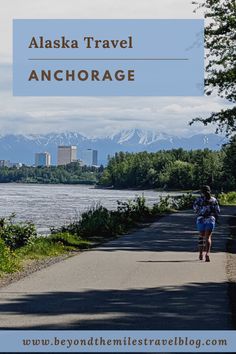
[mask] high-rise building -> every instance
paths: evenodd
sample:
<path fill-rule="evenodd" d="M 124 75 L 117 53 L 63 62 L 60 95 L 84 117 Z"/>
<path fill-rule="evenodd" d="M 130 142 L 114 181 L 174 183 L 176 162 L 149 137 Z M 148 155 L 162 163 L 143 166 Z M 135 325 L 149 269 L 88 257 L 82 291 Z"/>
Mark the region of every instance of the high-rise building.
<path fill-rule="evenodd" d="M 82 160 L 84 164 L 84 165 L 91 166 L 97 166 L 98 164 L 98 152 L 97 150 L 87 149 L 82 152 Z"/>
<path fill-rule="evenodd" d="M 75 146 L 58 146 L 58 157 L 57 162 L 58 160 L 58 165 L 66 165 L 77 161 L 77 147 Z"/>
<path fill-rule="evenodd" d="M 38 167 L 42 166 L 43 167 L 49 167 L 51 164 L 51 157 L 50 153 L 46 152 L 42 152 L 44 153 L 36 153 L 35 156 L 35 166 Z"/>

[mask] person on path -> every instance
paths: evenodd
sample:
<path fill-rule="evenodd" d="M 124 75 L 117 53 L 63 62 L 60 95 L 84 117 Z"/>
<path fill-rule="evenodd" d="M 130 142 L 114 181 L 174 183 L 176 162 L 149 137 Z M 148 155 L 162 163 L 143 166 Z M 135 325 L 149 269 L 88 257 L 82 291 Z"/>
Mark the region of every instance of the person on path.
<path fill-rule="evenodd" d="M 211 195 L 211 190 L 209 186 L 206 185 L 201 188 L 201 196 L 195 200 L 193 207 L 195 212 L 197 215 L 197 222 L 196 220 L 197 229 L 199 232 L 199 259 L 203 261 L 203 254 L 205 251 L 205 261 L 210 263 L 210 259 L 209 255 L 212 243 L 212 234 L 215 227 L 216 222 L 218 219 L 220 213 L 220 209 L 219 204 L 216 198 Z"/>

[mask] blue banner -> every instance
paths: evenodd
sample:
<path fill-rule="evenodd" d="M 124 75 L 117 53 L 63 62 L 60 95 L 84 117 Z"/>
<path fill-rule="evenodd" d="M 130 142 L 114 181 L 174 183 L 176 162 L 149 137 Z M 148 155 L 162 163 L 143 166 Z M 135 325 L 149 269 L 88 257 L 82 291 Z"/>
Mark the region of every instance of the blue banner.
<path fill-rule="evenodd" d="M 103 353 L 110 352 L 166 352 L 179 353 L 190 352 L 229 352 L 235 353 L 236 349 L 236 335 L 235 331 L 127 331 L 53 331 L 32 331 L 0 331 L 0 344 L 1 352 L 7 353 L 10 352 L 30 353 L 35 352 L 79 352 L 77 353 L 99 352 Z"/>
<path fill-rule="evenodd" d="M 13 21 L 14 44 L 13 73 L 13 95 L 18 96 L 198 96 L 203 95 L 204 87 L 204 20 L 22 20 L 18 19 Z"/>

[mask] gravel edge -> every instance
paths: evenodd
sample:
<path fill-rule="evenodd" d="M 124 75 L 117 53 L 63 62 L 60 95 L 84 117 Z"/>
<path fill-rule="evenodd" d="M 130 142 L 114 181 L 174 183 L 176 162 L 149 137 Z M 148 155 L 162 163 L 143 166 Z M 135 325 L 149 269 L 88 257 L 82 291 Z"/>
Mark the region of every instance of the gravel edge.
<path fill-rule="evenodd" d="M 230 237 L 227 242 L 227 261 L 226 268 L 228 280 L 229 281 L 228 292 L 230 302 L 230 306 L 232 315 L 232 320 L 234 328 L 236 328 L 236 214 L 229 217 Z"/>
<path fill-rule="evenodd" d="M 17 272 L 5 275 L 4 276 L 0 278 L 0 288 L 4 287 L 20 280 L 40 270 L 62 261 L 76 254 L 77 254 L 81 253 L 81 249 L 80 251 L 72 252 L 55 257 L 43 258 L 44 259 L 34 260 L 27 260 L 23 266 L 23 269 Z"/>

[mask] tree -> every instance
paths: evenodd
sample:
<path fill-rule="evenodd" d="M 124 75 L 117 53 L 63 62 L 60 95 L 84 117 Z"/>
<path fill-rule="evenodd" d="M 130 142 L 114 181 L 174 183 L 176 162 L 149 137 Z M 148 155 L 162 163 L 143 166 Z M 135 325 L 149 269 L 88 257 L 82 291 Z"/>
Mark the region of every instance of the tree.
<path fill-rule="evenodd" d="M 232 137 L 229 143 L 223 148 L 225 153 L 224 164 L 223 168 L 224 172 L 224 182 L 225 180 L 224 187 L 227 189 L 232 190 L 236 188 L 236 136 L 235 136 L 233 137 Z"/>
<path fill-rule="evenodd" d="M 194 174 L 193 172 L 194 178 L 193 184 L 197 189 L 202 185 L 208 184 L 215 190 L 220 190 L 222 185 L 223 164 L 225 153 L 221 151 L 217 152 L 206 149 L 202 151 L 201 150 L 199 155 L 196 151 L 195 161 L 193 161 L 194 165 Z"/>
<path fill-rule="evenodd" d="M 165 171 L 161 173 L 160 178 L 160 182 L 164 185 L 165 185 L 169 188 L 184 189 L 188 188 L 192 188 L 193 182 L 192 184 L 193 178 L 193 170 L 194 166 L 190 163 L 183 161 L 177 160 L 167 167 Z"/>
<path fill-rule="evenodd" d="M 236 49 L 235 45 L 236 35 L 236 4 L 235 0 L 204 0 L 204 2 L 194 2 L 194 4 L 198 4 L 198 8 L 204 8 L 207 24 L 205 28 L 205 44 L 207 55 L 207 64 L 206 68 L 207 76 L 205 80 L 205 90 L 207 95 L 211 95 L 214 91 L 222 98 L 226 99 L 231 103 L 235 104 L 236 100 Z M 190 122 L 190 126 L 195 122 L 200 122 L 206 125 L 213 123 L 217 126 L 216 132 L 225 132 L 227 136 L 232 135 L 236 130 L 236 107 L 234 106 L 227 109 L 212 113 L 209 117 L 205 118 L 197 117 Z"/>

